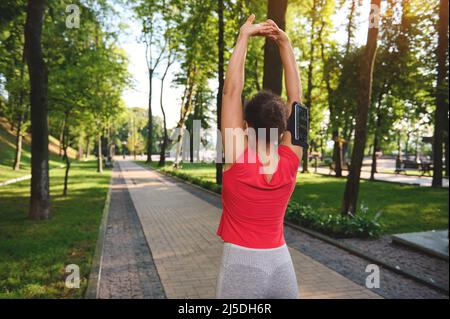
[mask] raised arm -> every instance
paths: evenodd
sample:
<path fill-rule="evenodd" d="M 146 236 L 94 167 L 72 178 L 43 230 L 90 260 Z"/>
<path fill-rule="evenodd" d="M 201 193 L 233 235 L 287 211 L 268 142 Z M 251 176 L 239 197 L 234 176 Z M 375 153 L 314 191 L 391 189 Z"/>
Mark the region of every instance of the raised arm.
<path fill-rule="evenodd" d="M 253 24 L 256 16 L 252 14 L 241 28 L 238 38 L 227 68 L 226 76 L 224 86 L 221 110 L 221 116 L 222 140 L 226 158 L 233 158 L 233 163 L 237 158 L 235 142 L 233 145 L 227 145 L 225 139 L 226 133 L 226 129 L 244 129 L 244 124 L 243 111 L 242 106 L 241 97 L 244 86 L 244 74 L 248 40 L 252 36 L 269 34 L 273 29 L 269 23 Z M 236 132 L 238 135 L 242 133 Z"/>
<path fill-rule="evenodd" d="M 274 28 L 275 32 L 268 36 L 277 43 L 279 50 L 284 70 L 285 78 L 285 85 L 288 97 L 287 112 L 288 116 L 290 115 L 292 108 L 292 103 L 297 102 L 302 103 L 302 88 L 300 76 L 293 49 L 289 39 L 285 32 L 278 27 L 274 21 L 268 19 L 268 23 Z M 291 135 L 289 131 L 286 131 L 283 135 L 282 144 L 286 145 L 292 149 L 296 153 L 299 158 L 302 158 L 303 148 L 292 144 L 291 141 Z"/>

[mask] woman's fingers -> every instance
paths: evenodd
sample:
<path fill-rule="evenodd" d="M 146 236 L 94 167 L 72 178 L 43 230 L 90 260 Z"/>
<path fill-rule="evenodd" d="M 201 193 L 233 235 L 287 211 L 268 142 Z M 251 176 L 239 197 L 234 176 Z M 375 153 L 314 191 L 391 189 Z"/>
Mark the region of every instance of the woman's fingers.
<path fill-rule="evenodd" d="M 262 24 L 258 24 L 254 25 L 254 30 L 253 34 L 256 35 L 267 34 L 271 32 L 272 32 L 273 28 L 270 26 L 266 24 L 260 23 Z"/>
<path fill-rule="evenodd" d="M 269 19 L 266 21 L 269 25 L 270 25 L 275 29 L 278 31 L 282 30 L 278 27 L 278 26 L 273 20 Z"/>
<path fill-rule="evenodd" d="M 264 22 L 259 23 L 257 24 L 253 24 L 256 15 L 252 14 L 247 18 L 246 24 L 241 31 L 246 30 L 245 32 L 250 35 L 254 35 L 265 36 L 267 37 L 272 36 L 271 38 L 276 38 L 276 34 L 277 34 L 279 30 L 276 24 L 271 20 L 270 19 Z"/>

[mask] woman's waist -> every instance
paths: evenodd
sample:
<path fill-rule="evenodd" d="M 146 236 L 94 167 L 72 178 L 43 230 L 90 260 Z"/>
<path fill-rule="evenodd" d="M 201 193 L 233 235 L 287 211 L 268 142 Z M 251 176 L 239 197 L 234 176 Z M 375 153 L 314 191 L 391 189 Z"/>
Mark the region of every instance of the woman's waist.
<path fill-rule="evenodd" d="M 277 214 L 252 214 L 247 212 L 243 212 L 239 213 L 235 212 L 231 213 L 225 209 L 223 209 L 221 218 L 222 222 L 225 226 L 232 225 L 234 229 L 245 230 L 255 232 L 264 233 L 271 233 L 281 231 L 283 226 L 284 220 L 284 211 Z"/>
<path fill-rule="evenodd" d="M 243 246 L 229 242 L 225 242 L 223 248 L 224 260 L 226 261 L 226 265 L 233 265 L 237 264 L 260 268 L 270 274 L 280 266 L 288 263 L 292 263 L 291 257 L 287 245 L 284 243 L 276 248 L 255 248 Z"/>
<path fill-rule="evenodd" d="M 230 242 L 225 241 L 224 244 L 225 247 L 229 247 L 231 249 L 241 250 L 248 251 L 258 252 L 262 252 L 279 251 L 287 248 L 287 244 L 284 242 L 280 245 L 276 247 L 272 248 L 257 248 L 249 247 Z"/>

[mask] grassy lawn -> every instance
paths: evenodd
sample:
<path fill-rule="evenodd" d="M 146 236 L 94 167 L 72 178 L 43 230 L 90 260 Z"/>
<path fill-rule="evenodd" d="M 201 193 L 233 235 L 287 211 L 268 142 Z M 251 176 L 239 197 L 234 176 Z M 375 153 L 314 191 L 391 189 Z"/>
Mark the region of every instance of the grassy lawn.
<path fill-rule="evenodd" d="M 359 203 L 367 207 L 370 214 L 382 213 L 380 221 L 384 227 L 383 232 L 388 233 L 409 232 L 436 229 L 444 229 L 448 227 L 448 205 L 449 193 L 448 189 L 437 189 L 412 186 L 402 186 L 397 184 L 382 182 L 372 182 L 361 180 Z M 309 205 L 324 214 L 337 214 L 342 200 L 346 179 L 313 174 L 303 174 L 299 173 L 297 179 L 297 185 L 292 197 L 293 201 Z M 215 169 L 213 164 L 191 164 L 187 163 L 177 172 L 169 165 L 163 168 L 165 172 L 178 175 L 180 177 L 193 176 L 188 178 L 193 182 L 204 186 L 202 181 L 207 181 L 207 187 L 215 181 Z M 152 167 L 157 167 L 155 162 Z"/>
<path fill-rule="evenodd" d="M 0 182 L 31 174 L 31 150 L 28 137 L 24 139 L 21 160 L 20 170 L 16 171 L 11 169 L 13 165 L 15 156 L 15 137 L 5 130 L 3 126 L 0 126 Z M 55 168 L 64 164 L 64 162 L 57 154 L 57 145 L 59 142 L 50 135 L 49 139 L 51 151 L 49 153 L 49 168 Z M 75 155 L 75 151 L 69 148 L 69 156 L 74 157 Z"/>
<path fill-rule="evenodd" d="M 0 187 L 0 298 L 82 298 L 86 288 L 103 208 L 111 176 L 111 170 L 105 170 L 103 174 L 97 174 L 95 161 L 87 162 L 74 162 L 71 167 L 69 179 L 69 193 L 67 197 L 62 196 L 64 169 L 55 169 L 50 172 L 50 180 L 52 199 L 52 219 L 44 221 L 32 221 L 26 219 L 29 201 L 29 181 L 24 181 L 16 184 Z M 76 263 L 80 268 L 81 289 L 71 289 L 65 288 L 65 266 Z"/>

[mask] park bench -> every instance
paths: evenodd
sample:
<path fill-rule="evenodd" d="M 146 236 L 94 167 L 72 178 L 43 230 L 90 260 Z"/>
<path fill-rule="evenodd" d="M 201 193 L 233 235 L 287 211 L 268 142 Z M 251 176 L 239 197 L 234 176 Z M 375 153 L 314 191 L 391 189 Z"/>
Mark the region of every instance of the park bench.
<path fill-rule="evenodd" d="M 409 160 L 401 160 L 397 159 L 396 161 L 395 174 L 399 174 L 404 173 L 406 176 L 406 170 L 409 169 L 418 169 L 419 167 L 419 163 L 415 161 Z"/>
<path fill-rule="evenodd" d="M 421 173 L 420 176 L 424 176 L 426 173 L 428 176 L 432 176 L 431 172 L 432 170 L 432 164 L 430 163 L 421 163 L 419 167 L 420 173 Z"/>
<path fill-rule="evenodd" d="M 413 170 L 417 170 L 420 174 L 420 176 L 424 176 L 426 174 L 430 176 L 431 176 L 432 167 L 432 163 L 421 163 L 416 161 L 410 160 L 402 160 L 398 161 L 397 159 L 396 165 L 395 174 L 399 174 L 404 173 L 406 176 L 407 172 L 406 169 Z"/>

